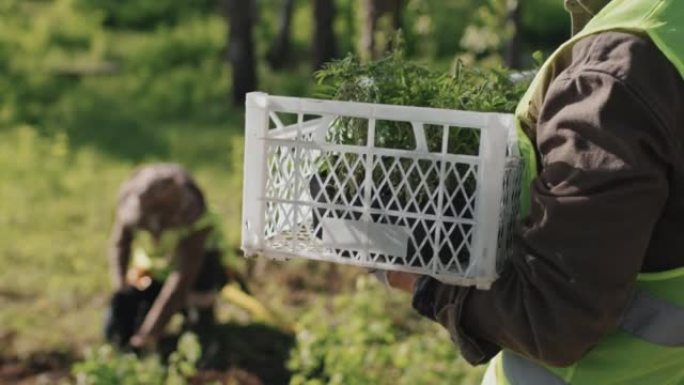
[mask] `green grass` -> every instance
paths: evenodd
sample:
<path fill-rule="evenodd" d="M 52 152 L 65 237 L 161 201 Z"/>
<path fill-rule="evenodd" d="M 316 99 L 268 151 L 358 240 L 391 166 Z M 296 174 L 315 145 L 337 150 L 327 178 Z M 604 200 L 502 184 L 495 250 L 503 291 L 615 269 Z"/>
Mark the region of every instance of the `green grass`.
<path fill-rule="evenodd" d="M 18 332 L 12 349 L 21 354 L 36 350 L 77 347 L 96 341 L 109 287 L 106 259 L 107 240 L 118 186 L 138 163 L 100 150 L 96 144 L 73 144 L 66 133 L 42 137 L 29 125 L 0 131 L 0 225 L 0 298 L 0 333 Z M 178 161 L 187 166 L 196 176 L 216 210 L 225 218 L 225 229 L 231 252 L 239 243 L 242 144 L 240 113 L 235 111 L 235 118 L 223 125 L 182 124 L 164 125 L 149 128 L 164 146 L 163 154 L 144 158 L 149 161 L 160 160 Z"/>

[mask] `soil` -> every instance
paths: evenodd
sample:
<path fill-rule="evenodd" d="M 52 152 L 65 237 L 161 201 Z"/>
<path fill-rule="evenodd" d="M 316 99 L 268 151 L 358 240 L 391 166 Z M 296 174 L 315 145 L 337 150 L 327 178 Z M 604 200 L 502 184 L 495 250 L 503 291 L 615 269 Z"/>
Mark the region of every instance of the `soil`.
<path fill-rule="evenodd" d="M 295 346 L 295 339 L 293 335 L 268 325 L 253 323 L 246 324 L 224 323 L 217 326 L 214 348 L 214 353 L 203 362 L 201 371 L 188 382 L 192 385 L 215 383 L 237 385 L 284 385 L 289 383 L 291 374 L 286 366 L 290 351 Z M 251 291 L 257 298 L 263 299 L 273 295 L 272 288 L 277 287 L 278 297 L 269 299 L 281 302 L 293 312 L 292 318 L 296 318 L 296 311 L 310 304 L 313 298 L 323 293 L 332 294 L 352 288 L 355 276 L 361 273 L 359 269 L 331 264 L 309 261 L 298 264 L 270 261 L 263 259 L 257 273 L 250 274 L 248 280 Z M 9 340 L 13 338 L 12 333 L 0 334 L 0 385 L 11 384 L 26 385 L 75 383 L 70 371 L 71 365 L 82 358 L 77 353 L 53 351 L 35 352 L 27 357 L 19 357 L 1 350 L 2 346 L 10 346 Z"/>
<path fill-rule="evenodd" d="M 228 323 L 219 325 L 212 345 L 212 352 L 198 364 L 203 367 L 198 374 L 190 379 L 189 384 L 196 385 L 213 383 L 238 385 L 284 385 L 289 383 L 290 373 L 285 366 L 290 350 L 294 345 L 294 336 L 266 325 L 256 324 L 243 325 Z M 63 352 L 36 352 L 25 358 L 14 356 L 0 357 L 0 384 L 50 384 L 73 383 L 74 379 L 70 373 L 71 365 L 79 359 L 75 354 Z"/>
<path fill-rule="evenodd" d="M 61 380 L 69 377 L 71 364 L 75 361 L 75 357 L 72 353 L 62 352 L 36 352 L 27 357 L 8 356 L 4 357 L 0 356 L 0 384 L 14 384 L 57 383 Z"/>

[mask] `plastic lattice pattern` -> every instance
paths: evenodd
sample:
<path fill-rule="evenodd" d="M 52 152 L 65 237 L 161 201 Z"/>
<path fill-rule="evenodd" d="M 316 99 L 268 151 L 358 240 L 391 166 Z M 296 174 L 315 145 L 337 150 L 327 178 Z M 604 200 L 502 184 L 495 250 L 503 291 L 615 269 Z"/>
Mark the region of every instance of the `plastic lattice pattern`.
<path fill-rule="evenodd" d="M 517 219 L 521 162 L 518 156 L 512 115 L 279 97 L 253 92 L 247 96 L 247 106 L 242 246 L 247 256 L 260 255 L 277 259 L 304 258 L 430 275 L 444 282 L 486 288 L 496 279 L 497 268 L 511 249 L 511 235 Z"/>

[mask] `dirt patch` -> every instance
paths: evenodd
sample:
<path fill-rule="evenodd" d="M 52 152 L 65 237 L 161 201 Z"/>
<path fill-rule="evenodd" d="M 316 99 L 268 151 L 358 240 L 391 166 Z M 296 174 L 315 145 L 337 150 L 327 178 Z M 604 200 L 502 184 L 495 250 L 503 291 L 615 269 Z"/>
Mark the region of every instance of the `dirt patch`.
<path fill-rule="evenodd" d="M 290 351 L 295 344 L 294 336 L 267 325 L 226 323 L 217 326 L 206 347 L 208 349 L 198 364 L 201 371 L 190 379 L 190 384 L 197 385 L 213 383 L 237 385 L 288 385 L 291 374 L 286 367 Z M 70 368 L 78 358 L 75 354 L 67 352 L 36 352 L 26 357 L 10 356 L 0 356 L 0 384 L 18 384 L 25 385 L 41 383 L 55 384 L 73 379 L 70 374 Z"/>
<path fill-rule="evenodd" d="M 264 385 L 264 384 L 257 375 L 248 372 L 240 369 L 231 369 L 227 371 L 220 371 L 210 370 L 201 372 L 189 379 L 189 385 L 221 384 L 222 385 Z"/>
<path fill-rule="evenodd" d="M 231 323 L 217 324 L 213 332 L 198 336 L 203 349 L 202 356 L 196 366 L 201 372 L 190 380 L 193 385 L 216 382 L 239 385 L 285 385 L 289 383 L 291 374 L 286 365 L 291 350 L 295 344 L 294 336 L 266 324 L 254 323 L 247 324 Z M 160 355 L 167 358 L 176 348 L 179 336 L 169 336 L 158 343 L 158 347 Z"/>
<path fill-rule="evenodd" d="M 27 357 L 20 357 L 14 356 L 4 357 L 0 357 L 0 383 L 5 384 L 27 384 L 34 383 L 39 376 L 47 380 L 48 383 L 56 383 L 61 379 L 68 377 L 70 373 L 70 368 L 76 357 L 72 353 L 62 352 L 36 352 Z"/>

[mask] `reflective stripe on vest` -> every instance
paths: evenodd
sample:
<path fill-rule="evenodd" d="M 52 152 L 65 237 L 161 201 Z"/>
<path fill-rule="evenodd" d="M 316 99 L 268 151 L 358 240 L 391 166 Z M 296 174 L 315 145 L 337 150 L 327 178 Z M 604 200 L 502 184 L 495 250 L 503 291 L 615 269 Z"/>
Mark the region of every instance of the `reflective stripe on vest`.
<path fill-rule="evenodd" d="M 503 371 L 508 381 L 509 385 L 568 385 L 565 381 L 554 373 L 542 366 L 530 360 L 510 351 L 506 350 L 502 354 L 500 358 Z"/>
<path fill-rule="evenodd" d="M 624 315 L 620 325 L 621 329 L 636 337 L 657 345 L 673 347 L 684 347 L 684 307 L 676 305 L 664 300 L 655 297 L 643 291 L 637 291 L 633 300 Z"/>
<path fill-rule="evenodd" d="M 638 290 L 624 315 L 619 328 L 633 336 L 653 344 L 670 347 L 684 347 L 684 307 L 656 298 L 646 292 Z M 544 366 L 511 351 L 505 350 L 500 357 L 502 369 L 510 385 L 568 385 L 568 383 Z"/>

